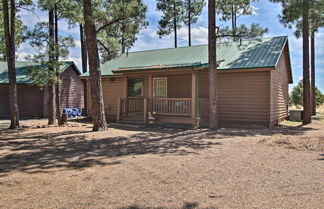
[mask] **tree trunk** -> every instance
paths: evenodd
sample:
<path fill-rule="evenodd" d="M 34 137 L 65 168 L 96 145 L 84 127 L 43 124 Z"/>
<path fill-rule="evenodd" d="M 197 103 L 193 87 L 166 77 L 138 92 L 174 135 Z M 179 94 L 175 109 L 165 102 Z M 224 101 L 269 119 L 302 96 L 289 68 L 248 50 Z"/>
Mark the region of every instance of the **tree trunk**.
<path fill-rule="evenodd" d="M 173 6 L 174 14 L 174 22 L 173 20 L 174 28 L 174 45 L 176 49 L 177 47 L 177 20 L 176 7 L 176 3 L 174 0 L 174 8 Z"/>
<path fill-rule="evenodd" d="M 208 56 L 209 62 L 209 105 L 210 109 L 209 120 L 209 128 L 212 129 L 216 129 L 219 127 L 218 116 L 218 108 L 217 110 L 218 99 L 217 90 L 218 92 L 217 85 L 217 73 L 216 52 L 216 30 L 215 32 L 216 25 L 215 4 L 215 0 L 209 0 L 208 3 L 208 44 L 209 58 Z"/>
<path fill-rule="evenodd" d="M 309 124 L 311 121 L 311 101 L 310 92 L 311 94 L 310 87 L 310 82 L 309 61 L 309 24 L 308 20 L 309 16 L 308 4 L 306 0 L 304 0 L 305 8 L 304 6 L 303 15 L 303 44 L 303 104 L 304 108 L 303 115 L 303 124 Z"/>
<path fill-rule="evenodd" d="M 188 45 L 191 46 L 191 0 L 189 0 L 188 3 Z"/>
<path fill-rule="evenodd" d="M 15 33 L 16 29 L 15 27 L 16 13 L 16 9 L 15 0 L 10 0 L 10 20 L 9 17 L 9 8 L 7 0 L 3 0 L 2 3 L 3 7 L 4 29 L 5 37 L 6 53 L 8 69 L 9 87 L 9 99 L 11 119 L 11 123 L 9 128 L 12 129 L 19 128 L 19 113 L 17 97 L 16 75 L 15 62 Z"/>
<path fill-rule="evenodd" d="M 78 25 L 80 26 L 80 36 L 81 48 L 81 52 L 82 66 L 82 70 L 84 74 L 85 72 L 86 74 L 88 65 L 87 60 L 87 52 L 84 36 L 84 29 L 82 24 Z"/>
<path fill-rule="evenodd" d="M 311 33 L 311 97 L 312 111 L 312 115 L 316 115 L 316 94 L 315 90 L 316 86 L 315 77 L 315 33 L 313 30 Z"/>
<path fill-rule="evenodd" d="M 94 20 L 92 16 L 92 4 L 91 0 L 83 0 L 84 15 L 85 25 L 86 43 L 87 47 L 89 61 L 90 83 L 91 87 L 92 107 L 93 127 L 93 131 L 102 131 L 107 129 L 107 125 L 105 115 L 104 104 L 103 100 L 102 87 L 101 75 L 99 55 L 98 50 L 96 34 L 96 30 Z"/>
<path fill-rule="evenodd" d="M 62 118 L 62 114 L 63 114 L 61 106 L 61 85 L 60 70 L 58 65 L 59 59 L 59 52 L 58 48 L 59 46 L 58 23 L 58 17 L 56 5 L 55 6 L 55 13 L 54 11 L 55 17 L 55 44 L 56 50 L 55 54 L 56 54 L 55 60 L 56 64 L 56 76 L 57 80 L 56 87 L 56 99 L 57 117 L 58 125 L 61 126 L 64 124 Z"/>
<path fill-rule="evenodd" d="M 48 65 L 49 69 L 49 74 L 50 80 L 48 86 L 48 124 L 51 125 L 55 123 L 56 116 L 55 93 L 55 83 L 53 78 L 53 74 L 55 70 L 54 68 L 55 56 L 55 49 L 54 45 L 55 41 L 54 26 L 54 10 L 50 8 L 49 13 L 49 44 L 50 44 L 49 48 L 49 52 L 48 57 L 49 55 L 49 61 Z"/>
<path fill-rule="evenodd" d="M 232 31 L 236 30 L 235 29 L 235 16 L 234 11 L 235 13 L 234 9 L 234 5 L 232 5 L 232 12 L 231 17 L 232 15 L 231 19 L 232 27 Z"/>
<path fill-rule="evenodd" d="M 84 37 L 84 29 L 82 24 L 79 24 L 80 28 L 80 34 L 81 50 L 82 68 L 82 72 L 85 73 L 87 72 L 88 65 L 87 60 L 87 51 L 85 42 Z M 87 85 L 87 80 L 85 79 L 83 80 L 84 88 L 84 111 L 87 112 L 87 107 L 88 103 L 87 98 L 87 90 L 88 92 Z"/>

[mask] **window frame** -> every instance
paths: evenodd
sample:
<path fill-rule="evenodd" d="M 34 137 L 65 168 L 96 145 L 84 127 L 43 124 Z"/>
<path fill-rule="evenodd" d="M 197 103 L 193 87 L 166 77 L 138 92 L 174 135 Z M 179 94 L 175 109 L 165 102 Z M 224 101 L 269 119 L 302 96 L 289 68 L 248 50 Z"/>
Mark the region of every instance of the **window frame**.
<path fill-rule="evenodd" d="M 153 80 L 153 86 L 152 84 L 153 89 L 152 90 L 153 94 L 153 98 L 167 98 L 168 96 L 168 79 L 165 75 L 164 77 L 154 77 Z M 154 82 L 158 80 L 159 80 L 161 79 L 165 80 L 165 97 L 159 97 L 155 96 L 155 87 Z"/>
<path fill-rule="evenodd" d="M 144 97 L 144 78 L 128 78 L 127 83 L 127 96 L 131 98 Z M 130 90 L 129 92 L 130 87 L 130 83 L 129 81 L 131 80 L 140 80 L 142 83 L 142 90 L 140 95 L 132 96 L 130 94 Z"/>

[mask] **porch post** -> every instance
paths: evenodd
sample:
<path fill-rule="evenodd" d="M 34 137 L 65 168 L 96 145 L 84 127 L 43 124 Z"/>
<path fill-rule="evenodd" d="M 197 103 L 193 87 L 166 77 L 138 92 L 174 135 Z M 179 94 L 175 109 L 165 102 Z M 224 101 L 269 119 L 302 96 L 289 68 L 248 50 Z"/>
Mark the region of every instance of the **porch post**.
<path fill-rule="evenodd" d="M 148 95 L 149 97 L 148 104 L 149 102 L 148 107 L 148 111 L 152 112 L 153 110 L 152 111 L 153 103 L 153 76 L 151 73 L 149 76 L 149 88 L 148 92 L 149 90 Z"/>
<path fill-rule="evenodd" d="M 144 98 L 144 126 L 147 126 L 148 112 L 148 102 L 147 98 Z"/>
<path fill-rule="evenodd" d="M 127 116 L 128 112 L 128 98 L 127 100 L 128 96 L 128 76 L 124 76 L 124 95 L 123 95 L 125 99 L 125 113 Z"/>
<path fill-rule="evenodd" d="M 196 104 L 197 106 L 196 101 L 196 89 L 197 91 L 196 86 L 197 88 L 196 83 L 196 81 L 197 77 L 195 73 L 193 71 L 192 73 L 192 83 L 191 87 L 192 85 L 191 94 L 191 117 L 193 121 L 193 125 L 195 128 L 196 124 Z"/>
<path fill-rule="evenodd" d="M 121 108 L 122 103 L 121 100 L 123 99 L 119 98 L 118 97 L 118 102 L 117 113 L 117 117 L 116 121 L 119 122 L 121 117 L 121 112 L 122 106 Z"/>
<path fill-rule="evenodd" d="M 128 97 L 128 76 L 124 76 L 124 96 L 123 94 L 124 98 L 126 98 Z"/>

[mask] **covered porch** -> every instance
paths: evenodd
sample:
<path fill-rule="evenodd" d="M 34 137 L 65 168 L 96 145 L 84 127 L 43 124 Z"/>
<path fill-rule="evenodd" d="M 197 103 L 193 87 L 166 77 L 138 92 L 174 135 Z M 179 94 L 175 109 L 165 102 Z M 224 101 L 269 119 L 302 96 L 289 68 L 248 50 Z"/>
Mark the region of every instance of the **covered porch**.
<path fill-rule="evenodd" d="M 123 81 L 124 89 L 123 97 L 118 98 L 117 122 L 132 122 L 143 123 L 145 126 L 149 124 L 173 123 L 190 125 L 194 127 L 198 127 L 205 122 L 208 115 L 208 95 L 206 95 L 206 90 L 199 91 L 200 87 L 199 84 L 202 84 L 201 88 L 205 89 L 205 82 L 199 82 L 200 79 L 204 79 L 206 76 L 197 70 L 189 69 L 181 69 L 183 70 L 154 71 L 135 73 L 125 73 Z"/>

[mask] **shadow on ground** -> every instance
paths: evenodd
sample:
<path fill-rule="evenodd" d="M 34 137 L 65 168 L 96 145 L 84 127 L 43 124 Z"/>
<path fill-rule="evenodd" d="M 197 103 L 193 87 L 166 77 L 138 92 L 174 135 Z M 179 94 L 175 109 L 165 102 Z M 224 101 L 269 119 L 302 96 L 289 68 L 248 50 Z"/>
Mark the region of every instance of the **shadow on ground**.
<path fill-rule="evenodd" d="M 95 134 L 91 139 L 86 128 L 81 131 L 60 131 L 60 129 L 55 133 L 46 133 L 45 130 L 39 132 L 26 134 L 24 129 L 16 131 L 8 130 L 0 130 L 0 176 L 4 176 L 13 171 L 18 171 L 30 173 L 51 172 L 51 169 L 81 169 L 98 165 L 109 165 L 122 163 L 118 157 L 142 155 L 145 154 L 170 155 L 179 155 L 198 154 L 198 150 L 206 149 L 215 146 L 223 145 L 221 139 L 231 138 L 237 136 L 249 137 L 260 135 L 268 136 L 279 133 L 285 135 L 300 135 L 312 129 L 305 127 L 279 127 L 275 129 L 221 129 L 217 131 L 211 131 L 207 129 L 177 131 L 150 129 L 146 129 L 126 136 L 108 137 L 104 137 L 96 138 Z M 109 136 L 109 129 L 106 134 Z"/>
<path fill-rule="evenodd" d="M 120 209 L 168 209 L 165 207 L 142 207 L 137 205 L 133 205 L 131 206 L 119 208 Z M 195 202 L 185 202 L 182 207 L 177 208 L 180 209 L 194 209 L 198 208 L 199 204 Z M 208 208 L 203 208 L 206 209 L 217 209 L 214 207 L 206 207 Z"/>

